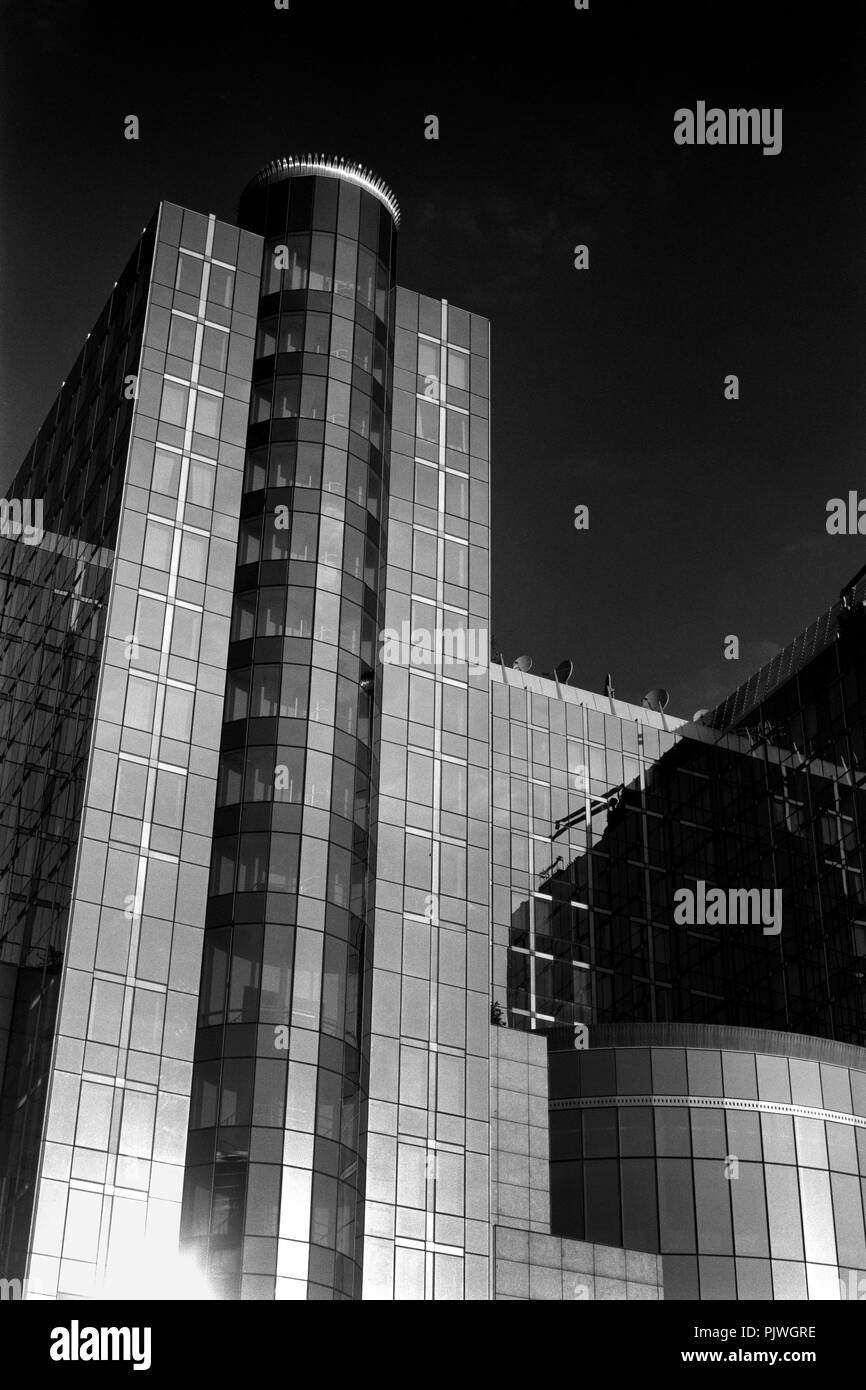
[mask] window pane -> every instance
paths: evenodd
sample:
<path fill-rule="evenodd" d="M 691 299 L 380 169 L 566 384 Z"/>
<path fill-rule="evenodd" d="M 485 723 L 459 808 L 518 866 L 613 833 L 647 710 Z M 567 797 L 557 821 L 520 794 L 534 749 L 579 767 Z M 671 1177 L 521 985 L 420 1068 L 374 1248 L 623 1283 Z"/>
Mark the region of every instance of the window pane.
<path fill-rule="evenodd" d="M 193 504 L 205 507 L 211 507 L 213 502 L 215 478 L 215 468 L 197 460 L 190 461 L 187 495 L 188 499 Z"/>
<path fill-rule="evenodd" d="M 234 271 L 218 265 L 211 265 L 207 299 L 210 302 L 225 308 L 231 308 L 234 286 Z"/>
<path fill-rule="evenodd" d="M 181 252 L 178 260 L 175 288 L 179 291 L 199 297 L 201 290 L 203 260 Z"/>
<path fill-rule="evenodd" d="M 152 481 L 152 489 L 164 495 L 177 498 L 179 486 L 181 459 L 180 455 L 172 454 L 158 448 L 155 452 Z"/>
<path fill-rule="evenodd" d="M 469 365 L 470 359 L 468 355 L 449 348 L 448 355 L 448 385 L 465 391 L 469 391 Z"/>
<path fill-rule="evenodd" d="M 204 330 L 201 363 L 206 367 L 218 371 L 225 371 L 227 363 L 229 334 L 215 327 L 206 326 Z"/>
<path fill-rule="evenodd" d="M 271 356 L 276 352 L 277 332 L 277 320 L 275 316 L 262 321 L 259 325 L 257 333 L 255 354 L 257 358 L 263 358 Z"/>
<path fill-rule="evenodd" d="M 330 292 L 332 288 L 332 278 L 334 251 L 334 238 L 328 235 L 314 234 L 312 240 L 309 285 L 310 290 Z"/>
<path fill-rule="evenodd" d="M 275 386 L 273 416 L 278 419 L 283 418 L 292 418 L 298 416 L 298 410 L 300 383 L 299 378 L 295 377 L 287 378 L 276 378 Z"/>
<path fill-rule="evenodd" d="M 284 353 L 301 352 L 303 347 L 304 317 L 301 313 L 282 315 L 280 322 L 279 343 L 279 351 Z"/>
<path fill-rule="evenodd" d="M 222 404 L 221 398 L 204 393 L 200 391 L 197 398 L 194 427 L 195 431 L 214 438 L 219 437 L 219 426 Z"/>
<path fill-rule="evenodd" d="M 170 567 L 174 530 L 171 526 L 161 524 L 152 520 L 148 520 L 146 528 L 143 557 L 143 564 L 162 570 L 168 571 Z"/>
<path fill-rule="evenodd" d="M 188 388 L 170 381 L 164 381 L 160 412 L 160 419 L 169 423 L 181 426 L 185 425 L 189 392 Z"/>
<path fill-rule="evenodd" d="M 171 317 L 171 323 L 168 344 L 168 353 L 174 355 L 191 360 L 194 354 L 196 327 L 196 322 L 173 313 Z"/>

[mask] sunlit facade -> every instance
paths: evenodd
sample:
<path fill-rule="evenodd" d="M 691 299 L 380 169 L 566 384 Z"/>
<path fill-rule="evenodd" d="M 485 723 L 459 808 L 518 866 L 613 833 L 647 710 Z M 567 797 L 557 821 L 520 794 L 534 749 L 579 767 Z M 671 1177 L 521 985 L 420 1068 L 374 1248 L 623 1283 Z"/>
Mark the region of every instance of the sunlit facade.
<path fill-rule="evenodd" d="M 861 1178 L 866 1178 L 863 841 L 864 720 L 863 580 L 780 659 L 716 709 L 691 722 L 511 668 L 490 656 L 490 326 L 482 316 L 398 285 L 399 204 L 380 177 L 346 162 L 309 157 L 268 164 L 243 191 L 236 224 L 160 203 L 21 467 L 0 517 L 4 617 L 0 659 L 0 1278 L 21 1280 L 30 1298 L 205 1296 L 224 1300 L 538 1300 L 823 1297 L 864 1275 Z M 697 887 L 782 893 L 779 932 L 755 923 L 676 922 L 677 893 Z"/>

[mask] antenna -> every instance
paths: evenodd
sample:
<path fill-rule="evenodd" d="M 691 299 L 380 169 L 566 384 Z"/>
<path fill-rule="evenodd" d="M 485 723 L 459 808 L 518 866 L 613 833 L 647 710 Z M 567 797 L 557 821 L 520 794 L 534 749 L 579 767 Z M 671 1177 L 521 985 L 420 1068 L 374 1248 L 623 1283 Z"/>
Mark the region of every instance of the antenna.
<path fill-rule="evenodd" d="M 532 658 L 527 655 L 522 655 L 515 659 L 513 665 L 515 669 L 521 672 L 527 673 L 531 670 L 533 663 Z"/>
<path fill-rule="evenodd" d="M 604 695 L 612 699 L 614 698 L 614 689 L 612 683 L 612 675 L 608 672 L 605 680 Z"/>
<path fill-rule="evenodd" d="M 662 712 L 667 707 L 670 698 L 669 693 L 665 688 L 654 688 L 647 692 L 642 699 L 642 706 L 657 712 Z"/>

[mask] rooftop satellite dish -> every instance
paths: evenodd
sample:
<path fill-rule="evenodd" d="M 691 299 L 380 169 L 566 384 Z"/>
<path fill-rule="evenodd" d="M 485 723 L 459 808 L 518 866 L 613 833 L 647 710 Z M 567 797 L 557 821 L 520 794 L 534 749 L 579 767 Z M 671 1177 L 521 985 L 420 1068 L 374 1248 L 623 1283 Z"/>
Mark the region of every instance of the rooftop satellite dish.
<path fill-rule="evenodd" d="M 560 684 L 568 684 L 574 669 L 574 664 L 571 660 L 567 659 L 559 664 L 555 669 L 555 675 Z"/>
<path fill-rule="evenodd" d="M 692 722 L 695 724 L 707 724 L 710 722 L 708 717 L 711 713 L 711 711 L 707 709 L 699 709 L 692 715 Z"/>
<path fill-rule="evenodd" d="M 513 663 L 514 669 L 525 673 L 531 670 L 533 663 L 532 658 L 527 655 L 520 655 Z"/>
<path fill-rule="evenodd" d="M 645 694 L 642 700 L 642 705 L 647 708 L 659 712 L 663 711 L 668 705 L 670 696 L 668 691 L 663 688 L 654 688 Z"/>

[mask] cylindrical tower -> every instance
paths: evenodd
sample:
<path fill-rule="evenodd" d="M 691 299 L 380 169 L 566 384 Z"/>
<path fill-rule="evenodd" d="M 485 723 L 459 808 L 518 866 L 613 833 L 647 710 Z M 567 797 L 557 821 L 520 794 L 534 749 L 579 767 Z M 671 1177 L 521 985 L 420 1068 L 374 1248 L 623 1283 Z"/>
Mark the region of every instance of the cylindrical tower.
<path fill-rule="evenodd" d="M 182 1235 L 222 1297 L 359 1298 L 366 1097 L 365 970 L 369 968 L 375 848 L 370 822 L 377 789 L 376 644 L 382 620 L 388 444 L 393 356 L 397 203 L 383 182 L 356 165 L 312 157 L 274 162 L 256 175 L 241 197 L 238 221 L 265 239 L 251 399 L 190 1121 Z"/>

